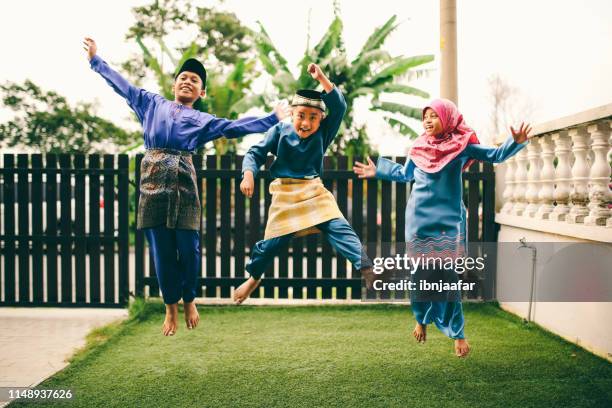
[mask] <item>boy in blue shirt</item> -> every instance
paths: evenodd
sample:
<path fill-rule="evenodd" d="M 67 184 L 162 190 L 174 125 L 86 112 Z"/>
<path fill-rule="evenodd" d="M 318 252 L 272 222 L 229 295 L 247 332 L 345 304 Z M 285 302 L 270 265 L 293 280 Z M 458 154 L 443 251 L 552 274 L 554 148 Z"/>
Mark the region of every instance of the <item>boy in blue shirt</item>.
<path fill-rule="evenodd" d="M 243 160 L 241 191 L 248 197 L 252 197 L 254 186 L 254 177 L 265 162 L 268 152 L 276 156 L 270 170 L 275 180 L 269 185 L 272 198 L 264 239 L 256 243 L 251 252 L 251 258 L 246 267 L 251 277 L 235 291 L 234 300 L 238 305 L 246 300 L 259 284 L 263 273 L 278 252 L 287 245 L 293 236 L 301 236 L 316 230 L 323 232 L 332 246 L 358 269 L 362 269 L 362 254 L 367 261 L 359 238 L 339 210 L 332 194 L 324 186 L 319 177 L 322 173 L 323 156 L 336 135 L 347 107 L 343 96 L 316 64 L 310 64 L 307 71 L 323 86 L 324 92 L 309 90 L 298 90 L 292 101 L 292 123 L 280 123 L 271 128 L 261 142 L 251 147 Z M 329 116 L 325 115 L 326 105 L 329 109 Z"/>
<path fill-rule="evenodd" d="M 195 328 L 200 320 L 194 301 L 201 262 L 199 240 L 201 206 L 196 187 L 196 175 L 191 155 L 205 143 L 221 137 L 236 138 L 247 134 L 264 132 L 284 118 L 289 113 L 279 105 L 274 112 L 262 118 L 248 117 L 233 121 L 193 109 L 193 104 L 200 98 L 205 96 L 206 71 L 201 63 L 193 58 L 188 60 L 178 69 L 173 86 L 175 101 L 170 101 L 161 96 L 133 86 L 97 55 L 97 46 L 93 39 L 85 37 L 84 44 L 92 70 L 100 74 L 117 93 L 124 98 L 136 114 L 144 129 L 144 143 L 147 150 L 141 164 L 140 196 L 136 228 L 145 230 L 166 309 L 166 315 L 162 331 L 165 336 L 174 335 L 178 325 L 178 301 L 183 298 L 186 324 L 188 329 Z"/>

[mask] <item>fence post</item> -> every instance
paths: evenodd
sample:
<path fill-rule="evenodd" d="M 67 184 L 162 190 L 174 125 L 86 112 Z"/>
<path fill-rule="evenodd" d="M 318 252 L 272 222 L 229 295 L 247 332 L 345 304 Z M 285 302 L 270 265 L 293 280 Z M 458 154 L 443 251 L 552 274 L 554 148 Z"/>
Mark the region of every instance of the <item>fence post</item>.
<path fill-rule="evenodd" d="M 217 187 L 217 178 L 214 176 L 208 176 L 206 179 L 206 220 L 205 246 L 206 250 L 206 278 L 212 278 L 216 277 L 216 258 L 217 238 L 216 231 Z M 215 155 L 209 155 L 206 159 L 206 170 L 217 169 L 217 161 Z M 209 282 L 206 287 L 205 293 L 206 297 L 215 297 L 217 286 Z"/>
<path fill-rule="evenodd" d="M 100 249 L 102 241 L 100 239 L 100 156 L 97 154 L 93 154 L 88 157 L 89 180 L 89 237 L 87 241 L 87 245 L 89 256 L 90 299 L 91 303 L 100 303 L 101 295 L 100 262 Z"/>
<path fill-rule="evenodd" d="M 145 257 L 144 235 L 143 231 L 136 228 L 135 233 L 135 246 L 134 250 L 135 254 L 135 295 L 138 297 L 144 297 L 144 285 L 145 287 L 144 279 Z M 134 208 L 135 214 L 135 223 L 137 226 L 138 220 L 138 211 L 140 195 L 141 164 L 143 157 L 142 153 L 135 156 L 135 162 L 134 183 L 136 191 L 135 192 Z"/>
<path fill-rule="evenodd" d="M 119 171 L 118 180 L 118 225 L 118 246 L 119 278 L 118 276 L 119 290 L 118 292 L 119 296 L 118 303 L 121 305 L 127 305 L 129 296 L 129 209 L 129 158 L 125 153 L 118 156 L 118 167 Z"/>
<path fill-rule="evenodd" d="M 75 246 L 75 271 L 76 303 L 85 303 L 86 299 L 86 251 L 85 228 L 85 176 L 84 172 L 85 164 L 85 156 L 81 154 L 74 155 L 75 183 L 74 199 L 75 205 L 75 234 L 74 238 Z"/>
<path fill-rule="evenodd" d="M 14 303 L 16 299 L 15 292 L 16 277 L 15 274 L 15 244 L 16 240 L 15 233 L 15 209 L 14 205 L 15 201 L 14 190 L 15 185 L 14 181 L 15 169 L 15 158 L 13 154 L 5 154 L 3 159 L 4 173 L 3 171 L 4 181 L 4 189 L 3 193 L 4 209 L 4 264 L 5 286 L 5 294 L 4 298 L 6 303 Z"/>
<path fill-rule="evenodd" d="M 103 159 L 104 173 L 103 193 L 104 205 L 104 243 L 103 247 L 104 257 L 104 304 L 115 303 L 115 297 L 114 288 L 115 284 L 114 271 L 115 264 L 114 260 L 115 254 L 114 221 L 114 204 L 115 200 L 114 193 L 114 180 L 115 176 L 114 163 L 114 155 L 106 154 Z"/>
<path fill-rule="evenodd" d="M 43 220 L 42 215 L 43 205 L 43 189 L 42 176 L 43 170 L 41 154 L 32 154 L 31 159 L 32 176 L 31 183 L 31 204 L 32 212 L 31 216 L 32 222 L 32 273 L 33 303 L 38 304 L 43 303 Z"/>
<path fill-rule="evenodd" d="M 68 153 L 59 155 L 60 177 L 60 236 L 61 278 L 61 302 L 65 304 L 72 303 L 72 236 L 71 238 L 72 224 L 71 191 L 71 157 Z"/>
<path fill-rule="evenodd" d="M 45 158 L 46 171 L 45 190 L 46 210 L 47 226 L 45 234 L 46 248 L 47 282 L 47 302 L 55 304 L 58 300 L 58 277 L 57 262 L 58 248 L 57 203 L 58 199 L 57 192 L 57 155 L 53 154 L 48 154 Z"/>

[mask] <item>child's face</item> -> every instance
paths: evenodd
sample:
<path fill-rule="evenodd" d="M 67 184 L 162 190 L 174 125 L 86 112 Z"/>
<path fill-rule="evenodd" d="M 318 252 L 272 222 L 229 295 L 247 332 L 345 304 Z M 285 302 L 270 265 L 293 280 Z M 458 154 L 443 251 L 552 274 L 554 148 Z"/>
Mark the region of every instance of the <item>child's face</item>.
<path fill-rule="evenodd" d="M 442 123 L 439 117 L 435 111 L 428 107 L 425 111 L 423 118 L 423 126 L 427 135 L 440 135 L 443 131 Z"/>
<path fill-rule="evenodd" d="M 292 109 L 292 120 L 294 128 L 300 138 L 306 138 L 312 135 L 319 129 L 321 121 L 323 117 L 323 112 L 316 108 L 308 106 L 297 106 Z"/>
<path fill-rule="evenodd" d="M 175 95 L 175 100 L 181 104 L 190 106 L 199 98 L 205 96 L 205 91 L 200 77 L 195 73 L 187 71 L 183 71 L 177 77 L 173 85 L 173 91 Z"/>

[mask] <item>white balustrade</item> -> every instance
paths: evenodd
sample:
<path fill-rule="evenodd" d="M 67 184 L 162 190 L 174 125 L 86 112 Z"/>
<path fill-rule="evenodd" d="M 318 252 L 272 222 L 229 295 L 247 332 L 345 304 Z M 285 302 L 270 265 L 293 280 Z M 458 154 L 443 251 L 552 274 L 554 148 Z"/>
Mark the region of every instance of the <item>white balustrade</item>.
<path fill-rule="evenodd" d="M 571 181 L 572 189 L 570 194 L 570 198 L 572 205 L 569 213 L 567 217 L 567 222 L 572 223 L 583 223 L 585 217 L 589 214 L 589 210 L 586 205 L 588 200 L 588 191 L 589 169 L 587 160 L 588 152 L 588 143 L 589 135 L 583 127 L 569 130 L 569 135 L 572 141 L 572 152 L 574 156 L 574 163 L 571 171 L 572 177 Z"/>
<path fill-rule="evenodd" d="M 551 221 L 565 221 L 566 217 L 570 210 L 569 203 L 571 175 L 570 153 L 571 151 L 571 141 L 566 131 L 552 134 L 552 139 L 555 145 L 554 153 L 558 160 L 554 177 L 555 185 L 553 197 L 556 204 L 549 218 Z"/>
<path fill-rule="evenodd" d="M 510 214 L 514 205 L 513 196 L 515 182 L 516 160 L 514 156 L 505 162 L 506 166 L 505 171 L 505 186 L 503 194 L 504 205 L 499 212 Z"/>
<path fill-rule="evenodd" d="M 525 195 L 525 198 L 528 203 L 523 214 L 529 217 L 534 217 L 539 208 L 539 204 L 540 176 L 541 169 L 540 146 L 537 140 L 532 140 L 527 146 L 528 171 L 527 178 L 527 187 Z"/>
<path fill-rule="evenodd" d="M 521 216 L 526 208 L 526 199 L 525 195 L 526 191 L 527 173 L 527 150 L 524 148 L 516 154 L 516 166 L 515 178 L 516 182 L 514 188 L 513 196 L 514 200 L 514 203 L 511 214 Z"/>
<path fill-rule="evenodd" d="M 594 156 L 594 160 L 591 166 L 589 176 L 589 190 L 588 194 L 589 202 L 588 206 L 589 210 L 589 214 L 584 220 L 585 225 L 598 225 L 605 226 L 610 217 L 610 211 L 607 206 L 610 201 L 610 191 L 609 187 L 611 171 L 609 163 L 607 158 L 610 147 L 609 139 L 611 134 L 610 129 L 610 122 L 601 122 L 587 127 L 591 140 L 591 146 Z"/>
<path fill-rule="evenodd" d="M 604 106 L 536 126 L 536 135 L 524 149 L 500 165 L 505 167 L 505 176 L 503 182 L 503 204 L 496 219 L 503 224 L 552 232 L 608 242 L 612 242 L 612 197 L 611 184 L 612 168 L 610 164 L 612 159 L 612 104 Z"/>
<path fill-rule="evenodd" d="M 551 212 L 553 211 L 555 175 L 554 170 L 554 147 L 552 141 L 552 135 L 549 134 L 539 138 L 539 142 L 541 151 L 541 156 L 542 166 L 540 174 L 540 183 L 538 195 L 538 200 L 540 204 L 535 215 L 536 218 L 541 219 L 548 219 Z"/>

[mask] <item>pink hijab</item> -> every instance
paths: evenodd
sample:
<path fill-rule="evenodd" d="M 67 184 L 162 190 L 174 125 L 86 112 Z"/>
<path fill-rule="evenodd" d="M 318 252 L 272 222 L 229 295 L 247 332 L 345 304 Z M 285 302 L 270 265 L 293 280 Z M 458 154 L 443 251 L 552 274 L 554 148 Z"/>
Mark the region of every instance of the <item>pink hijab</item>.
<path fill-rule="evenodd" d="M 465 122 L 461 114 L 454 103 L 446 99 L 434 99 L 423 109 L 422 113 L 423 117 L 427 108 L 433 109 L 439 117 L 442 123 L 443 131 L 442 135 L 428 135 L 425 133 L 418 137 L 412 146 L 410 154 L 410 158 L 418 168 L 428 173 L 435 173 L 443 169 L 446 164 L 447 164 L 461 153 L 469 143 L 479 144 L 480 143 L 474 131 Z M 463 166 L 463 170 L 467 169 L 475 160 L 471 159 Z"/>

